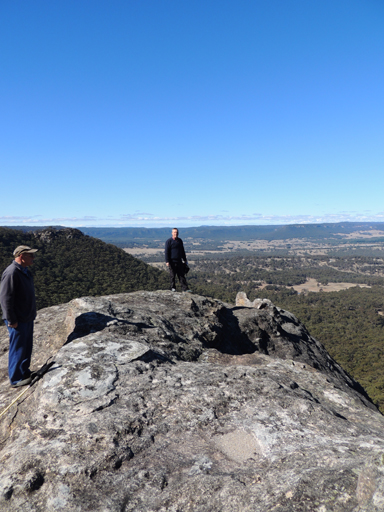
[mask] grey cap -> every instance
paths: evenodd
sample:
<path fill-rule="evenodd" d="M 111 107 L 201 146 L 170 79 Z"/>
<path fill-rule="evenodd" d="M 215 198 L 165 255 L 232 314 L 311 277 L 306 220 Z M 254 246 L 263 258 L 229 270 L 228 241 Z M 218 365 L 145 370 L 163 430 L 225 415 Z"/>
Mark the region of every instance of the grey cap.
<path fill-rule="evenodd" d="M 33 249 L 27 246 L 21 245 L 16 248 L 13 253 L 14 257 L 18 257 L 19 256 L 23 253 L 34 253 L 38 251 L 38 249 Z"/>

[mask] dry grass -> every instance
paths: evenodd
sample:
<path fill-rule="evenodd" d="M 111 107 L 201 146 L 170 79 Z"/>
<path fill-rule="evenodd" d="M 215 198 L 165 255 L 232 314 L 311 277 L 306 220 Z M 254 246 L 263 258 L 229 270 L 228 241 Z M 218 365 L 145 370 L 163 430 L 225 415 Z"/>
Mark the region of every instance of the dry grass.
<path fill-rule="evenodd" d="M 294 289 L 299 293 L 308 292 L 317 292 L 321 291 L 326 292 L 331 292 L 345 290 L 349 288 L 358 286 L 362 288 L 370 288 L 370 285 L 351 283 L 329 283 L 325 285 L 320 283 L 315 279 L 309 278 L 306 283 L 301 285 L 297 285 L 292 287 Z"/>

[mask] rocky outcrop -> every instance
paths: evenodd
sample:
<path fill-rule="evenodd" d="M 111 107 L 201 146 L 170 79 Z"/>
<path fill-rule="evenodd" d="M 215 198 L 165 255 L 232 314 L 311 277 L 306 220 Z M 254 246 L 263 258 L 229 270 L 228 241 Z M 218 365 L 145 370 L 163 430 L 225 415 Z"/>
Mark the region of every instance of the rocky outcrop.
<path fill-rule="evenodd" d="M 59 238 L 64 238 L 68 240 L 84 238 L 85 236 L 80 230 L 73 228 L 64 228 L 60 227 L 60 228 L 51 227 L 47 228 L 41 229 L 32 233 L 34 238 L 40 240 L 46 244 L 50 243 L 55 240 Z"/>
<path fill-rule="evenodd" d="M 205 511 L 216 512 L 253 511 L 380 512 L 384 507 L 384 419 L 357 383 L 347 375 L 293 315 L 269 303 L 240 304 L 241 296 L 234 306 L 200 296 L 167 292 L 137 292 L 129 294 L 76 299 L 67 304 L 39 311 L 36 325 L 34 363 L 41 366 L 52 355 L 55 363 L 43 378 L 0 418 L 0 511 L 145 511 L 174 512 Z M 6 374 L 7 354 L 5 350 L 0 358 L 0 413 L 21 391 L 9 388 Z M 0 331 L 1 347 L 7 347 L 6 333 L 3 327 Z"/>

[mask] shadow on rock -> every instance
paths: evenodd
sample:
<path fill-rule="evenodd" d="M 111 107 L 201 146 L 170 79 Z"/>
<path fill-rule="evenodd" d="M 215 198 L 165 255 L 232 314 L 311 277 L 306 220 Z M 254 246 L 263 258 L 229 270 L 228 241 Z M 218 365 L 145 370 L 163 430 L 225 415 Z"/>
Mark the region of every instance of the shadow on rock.
<path fill-rule="evenodd" d="M 94 312 L 89 312 L 78 315 L 75 320 L 75 326 L 73 331 L 69 335 L 64 345 L 68 344 L 74 340 L 88 335 L 97 332 L 101 331 L 108 327 L 118 324 L 123 325 L 133 325 L 139 329 L 148 329 L 154 327 L 141 322 L 135 323 L 100 313 Z"/>

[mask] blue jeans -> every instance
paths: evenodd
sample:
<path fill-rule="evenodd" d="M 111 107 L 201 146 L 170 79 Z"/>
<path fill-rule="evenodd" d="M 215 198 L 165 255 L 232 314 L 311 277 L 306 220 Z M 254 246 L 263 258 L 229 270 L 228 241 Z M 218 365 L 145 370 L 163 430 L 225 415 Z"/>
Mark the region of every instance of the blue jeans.
<path fill-rule="evenodd" d="M 17 328 L 9 328 L 7 319 L 5 322 L 8 328 L 10 343 L 8 361 L 8 371 L 11 384 L 15 384 L 20 381 L 29 377 L 31 372 L 29 368 L 30 366 L 33 344 L 33 321 L 29 322 L 19 322 Z"/>

